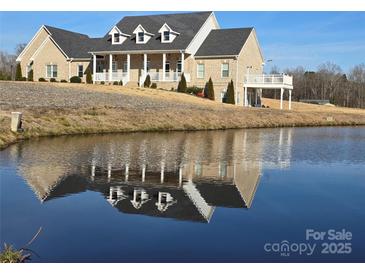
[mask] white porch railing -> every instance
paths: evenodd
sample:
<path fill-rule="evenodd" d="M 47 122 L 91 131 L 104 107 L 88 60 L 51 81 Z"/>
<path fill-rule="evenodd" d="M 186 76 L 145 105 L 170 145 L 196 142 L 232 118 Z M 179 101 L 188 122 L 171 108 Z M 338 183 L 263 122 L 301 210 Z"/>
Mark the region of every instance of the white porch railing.
<path fill-rule="evenodd" d="M 149 76 L 150 74 L 151 82 L 176 82 L 180 81 L 182 73 L 180 72 L 165 72 L 165 79 L 163 76 L 163 72 L 149 72 L 146 74 L 142 74 L 142 75 L 139 80 L 139 84 L 143 84 L 148 74 Z M 186 73 L 184 73 L 184 76 L 186 80 L 186 82 L 190 82 L 190 74 Z"/>
<path fill-rule="evenodd" d="M 124 85 L 129 81 L 128 76 L 128 72 L 112 72 L 111 77 L 111 79 L 109 77 L 109 72 L 105 72 L 99 72 L 95 74 L 95 81 L 99 82 L 103 81 L 106 82 L 111 80 L 113 82 L 116 81 L 120 81 L 122 80 Z"/>
<path fill-rule="evenodd" d="M 285 74 L 274 74 L 270 75 L 266 74 L 258 74 L 260 75 L 254 74 L 250 74 L 245 76 L 245 84 L 258 84 L 269 85 L 282 84 L 292 86 L 293 84 L 293 77 Z"/>

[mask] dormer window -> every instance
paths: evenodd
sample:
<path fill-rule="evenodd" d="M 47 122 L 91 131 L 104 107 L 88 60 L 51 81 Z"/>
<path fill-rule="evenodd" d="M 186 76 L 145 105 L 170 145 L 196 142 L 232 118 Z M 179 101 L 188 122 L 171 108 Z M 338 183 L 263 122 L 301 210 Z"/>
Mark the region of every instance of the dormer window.
<path fill-rule="evenodd" d="M 161 43 L 169 43 L 173 42 L 173 41 L 179 34 L 179 33 L 175 31 L 169 26 L 165 23 L 160 29 L 159 32 L 161 36 Z"/>
<path fill-rule="evenodd" d="M 144 29 L 142 25 L 138 25 L 134 31 L 133 30 L 133 34 L 135 34 L 135 40 L 137 44 L 143 44 L 147 43 L 152 36 L 154 36 L 154 34 L 147 32 L 145 28 Z"/>
<path fill-rule="evenodd" d="M 138 32 L 138 42 L 143 43 L 144 41 L 144 32 Z"/>
<path fill-rule="evenodd" d="M 113 37 L 114 41 L 112 42 L 116 43 L 119 43 L 120 41 L 120 37 L 119 33 L 114 33 Z"/>
<path fill-rule="evenodd" d="M 110 32 L 109 33 L 110 37 L 111 35 L 111 39 L 110 39 L 112 44 L 121 44 L 131 35 L 123 33 L 117 26 L 114 26 Z"/>
<path fill-rule="evenodd" d="M 170 31 L 164 31 L 163 34 L 163 40 L 167 42 L 168 41 L 170 41 Z"/>

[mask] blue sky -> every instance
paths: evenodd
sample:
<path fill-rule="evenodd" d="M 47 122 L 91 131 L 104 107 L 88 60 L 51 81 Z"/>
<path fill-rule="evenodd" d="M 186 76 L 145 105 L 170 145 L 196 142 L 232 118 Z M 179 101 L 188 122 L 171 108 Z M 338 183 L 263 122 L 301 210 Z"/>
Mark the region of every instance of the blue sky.
<path fill-rule="evenodd" d="M 301 65 L 309 70 L 316 69 L 319 64 L 329 61 L 337 63 L 346 73 L 353 65 L 365 62 L 365 12 L 226 12 L 216 11 L 216 16 L 222 28 L 243 27 L 254 26 L 256 30 L 265 58 L 274 60 L 266 67 L 268 71 L 273 64 L 281 69 L 294 67 Z M 124 16 L 128 15 L 153 14 L 167 12 L 0 12 L 0 49 L 12 53 L 16 44 L 28 42 L 42 24 L 49 25 L 87 34 L 92 37 L 98 37 L 103 35 Z"/>

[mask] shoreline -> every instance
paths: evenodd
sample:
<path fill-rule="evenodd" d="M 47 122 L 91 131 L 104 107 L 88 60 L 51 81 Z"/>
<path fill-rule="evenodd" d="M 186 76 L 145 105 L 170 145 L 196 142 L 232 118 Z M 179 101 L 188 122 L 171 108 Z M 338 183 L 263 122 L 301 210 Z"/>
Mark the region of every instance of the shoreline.
<path fill-rule="evenodd" d="M 230 130 L 249 129 L 259 129 L 282 128 L 297 127 L 295 128 L 308 127 L 352 127 L 365 126 L 365 121 L 346 120 L 344 119 L 339 120 L 334 118 L 334 121 L 321 121 L 323 122 L 314 121 L 310 123 L 303 121 L 294 122 L 290 120 L 279 122 L 275 124 L 260 123 L 247 125 L 248 126 L 235 126 L 231 127 L 227 126 L 219 126 L 207 127 L 203 126 L 199 128 L 195 126 L 191 127 L 182 126 L 170 127 L 168 124 L 164 129 L 162 125 L 157 125 L 147 128 L 145 128 L 143 124 L 134 128 L 122 128 L 118 127 L 114 128 L 105 128 L 99 129 L 83 127 L 76 130 L 71 130 L 67 129 L 68 125 L 64 122 L 56 125 L 61 128 L 56 133 L 43 128 L 37 128 L 36 132 L 33 128 L 28 132 L 26 128 L 24 132 L 14 133 L 10 131 L 10 119 L 8 120 L 9 128 L 8 132 L 0 132 L 0 151 L 14 144 L 24 141 L 41 138 L 67 136 L 81 136 L 101 134 L 111 134 L 145 132 L 158 132 L 187 131 L 185 132 L 194 131 Z M 67 115 L 58 117 L 58 120 L 67 121 Z M 27 118 L 25 118 L 25 125 Z"/>
<path fill-rule="evenodd" d="M 156 89 L 124 87 L 119 86 L 58 83 L 12 82 L 1 82 L 0 89 L 0 150 L 20 141 L 39 137 L 71 135 L 142 132 L 177 131 L 214 130 L 260 128 L 334 126 L 360 126 L 365 125 L 365 110 L 330 106 L 320 106 L 292 101 L 292 110 L 287 110 L 288 102 L 284 100 L 284 109 L 280 110 L 280 104 L 279 100 L 263 98 L 263 104 L 270 108 L 245 108 L 241 106 L 226 104 L 201 98 L 188 94 Z M 16 133 L 10 132 L 11 111 L 19 111 L 23 113 L 23 124 L 24 132 Z"/>

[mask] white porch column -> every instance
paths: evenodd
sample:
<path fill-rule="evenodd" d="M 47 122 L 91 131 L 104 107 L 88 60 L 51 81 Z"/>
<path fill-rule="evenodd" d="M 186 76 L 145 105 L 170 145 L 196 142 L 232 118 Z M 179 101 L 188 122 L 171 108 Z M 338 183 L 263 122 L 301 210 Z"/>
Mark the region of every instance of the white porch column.
<path fill-rule="evenodd" d="M 109 75 L 108 73 L 109 78 L 109 82 L 112 82 L 112 54 L 110 54 L 109 57 Z"/>
<path fill-rule="evenodd" d="M 289 110 L 291 110 L 291 101 L 292 91 L 293 90 L 289 89 L 289 108 L 288 106 Z"/>
<path fill-rule="evenodd" d="M 184 73 L 184 54 L 182 51 L 181 56 L 181 73 Z"/>
<path fill-rule="evenodd" d="M 280 109 L 283 109 L 283 96 L 284 90 L 285 89 L 281 88 L 280 99 Z"/>
<path fill-rule="evenodd" d="M 166 55 L 167 54 L 163 53 L 163 62 L 162 66 L 163 64 L 162 73 L 162 80 L 165 81 L 165 76 L 166 74 L 165 70 L 166 66 Z"/>
<path fill-rule="evenodd" d="M 127 54 L 127 71 L 128 75 L 127 73 L 128 77 L 127 75 L 128 81 L 130 81 L 130 54 Z"/>
<path fill-rule="evenodd" d="M 95 84 L 96 78 L 96 56 L 97 55 L 93 54 L 93 84 Z"/>
<path fill-rule="evenodd" d="M 146 77 L 147 73 L 147 54 L 144 54 L 144 74 Z"/>
<path fill-rule="evenodd" d="M 247 107 L 248 106 L 247 91 L 247 87 L 244 87 L 244 106 Z"/>

